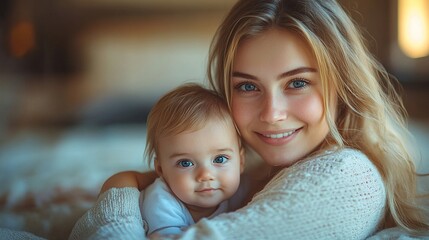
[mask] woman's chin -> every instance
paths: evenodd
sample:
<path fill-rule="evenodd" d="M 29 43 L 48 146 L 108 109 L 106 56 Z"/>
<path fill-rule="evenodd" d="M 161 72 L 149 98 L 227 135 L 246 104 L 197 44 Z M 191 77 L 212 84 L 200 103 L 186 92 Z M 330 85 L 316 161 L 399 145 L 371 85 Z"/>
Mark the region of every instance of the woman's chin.
<path fill-rule="evenodd" d="M 276 155 L 261 155 L 265 162 L 271 166 L 276 167 L 288 167 L 292 165 L 300 159 L 296 158 L 291 158 L 289 157 L 285 158 L 286 154 L 282 154 L 278 156 Z"/>

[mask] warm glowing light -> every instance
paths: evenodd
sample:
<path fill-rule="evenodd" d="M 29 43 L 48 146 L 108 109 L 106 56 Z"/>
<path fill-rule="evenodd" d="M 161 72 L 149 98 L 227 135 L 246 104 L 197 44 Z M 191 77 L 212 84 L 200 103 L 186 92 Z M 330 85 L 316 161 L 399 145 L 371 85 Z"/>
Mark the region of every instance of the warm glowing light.
<path fill-rule="evenodd" d="M 9 42 L 10 40 L 10 48 L 11 54 L 15 57 L 19 58 L 24 56 L 31 50 L 35 47 L 35 35 L 34 28 L 32 23 L 27 21 L 17 22 L 11 29 L 10 37 Z"/>
<path fill-rule="evenodd" d="M 408 56 L 412 58 L 417 58 L 424 57 L 429 55 L 429 0 L 398 0 L 398 31 L 399 45 L 403 52 Z"/>

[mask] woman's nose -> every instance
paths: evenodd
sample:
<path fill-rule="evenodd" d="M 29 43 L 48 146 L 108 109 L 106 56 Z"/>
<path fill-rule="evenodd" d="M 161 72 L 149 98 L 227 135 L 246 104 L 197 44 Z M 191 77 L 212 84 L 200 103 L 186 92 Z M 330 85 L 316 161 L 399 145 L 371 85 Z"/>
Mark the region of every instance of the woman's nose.
<path fill-rule="evenodd" d="M 277 122 L 285 120 L 287 117 L 287 100 L 283 95 L 274 93 L 272 94 L 267 94 L 264 99 L 264 104 L 262 105 L 262 109 L 260 113 L 260 120 L 267 123 L 272 124 L 276 123 Z"/>
<path fill-rule="evenodd" d="M 199 182 L 210 181 L 215 179 L 214 174 L 211 168 L 206 166 L 200 166 L 198 170 L 197 177 L 197 181 Z"/>

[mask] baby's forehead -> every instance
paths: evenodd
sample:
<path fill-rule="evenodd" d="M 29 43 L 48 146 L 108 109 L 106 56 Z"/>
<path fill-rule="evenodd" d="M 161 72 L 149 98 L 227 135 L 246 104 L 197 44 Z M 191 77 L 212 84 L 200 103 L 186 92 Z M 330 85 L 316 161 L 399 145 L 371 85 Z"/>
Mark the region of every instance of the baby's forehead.
<path fill-rule="evenodd" d="M 240 139 L 232 120 L 221 119 L 217 118 L 206 122 L 197 127 L 193 126 L 175 134 L 171 133 L 158 138 L 157 147 L 158 154 L 164 155 L 173 152 L 179 152 L 191 154 L 208 152 L 217 154 L 222 149 L 234 149 L 233 152 L 240 148 Z"/>
<path fill-rule="evenodd" d="M 235 126 L 232 117 L 228 116 L 209 117 L 191 126 L 188 126 L 188 128 L 184 129 L 183 132 L 190 132 L 197 131 L 209 126 L 212 123 L 218 124 L 220 126 L 217 131 L 221 131 L 223 130 L 228 131 L 232 131 L 236 132 L 235 130 Z"/>
<path fill-rule="evenodd" d="M 204 119 L 200 119 L 200 121 L 194 122 L 191 124 L 185 124 L 187 125 L 180 128 L 176 128 L 175 131 L 165 132 L 158 137 L 158 144 L 161 139 L 175 137 L 179 137 L 185 135 L 191 135 L 194 133 L 203 131 L 203 132 L 207 133 L 207 140 L 210 139 L 212 134 L 215 135 L 213 131 L 221 134 L 223 139 L 226 140 L 226 138 L 234 139 L 235 140 L 240 138 L 232 119 L 229 115 L 224 117 L 220 116 L 214 117 L 209 117 Z"/>

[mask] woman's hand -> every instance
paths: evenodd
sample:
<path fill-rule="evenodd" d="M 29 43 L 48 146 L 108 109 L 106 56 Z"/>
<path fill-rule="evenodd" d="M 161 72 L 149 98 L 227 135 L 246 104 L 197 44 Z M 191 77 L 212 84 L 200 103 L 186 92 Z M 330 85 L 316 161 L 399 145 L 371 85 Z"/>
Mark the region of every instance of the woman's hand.
<path fill-rule="evenodd" d="M 103 185 L 101 189 L 99 194 L 100 194 L 112 188 L 118 188 L 131 187 L 138 188 L 140 191 L 144 189 L 149 185 L 156 179 L 157 175 L 154 171 L 142 173 L 135 171 L 124 171 L 113 175 L 106 180 Z"/>

